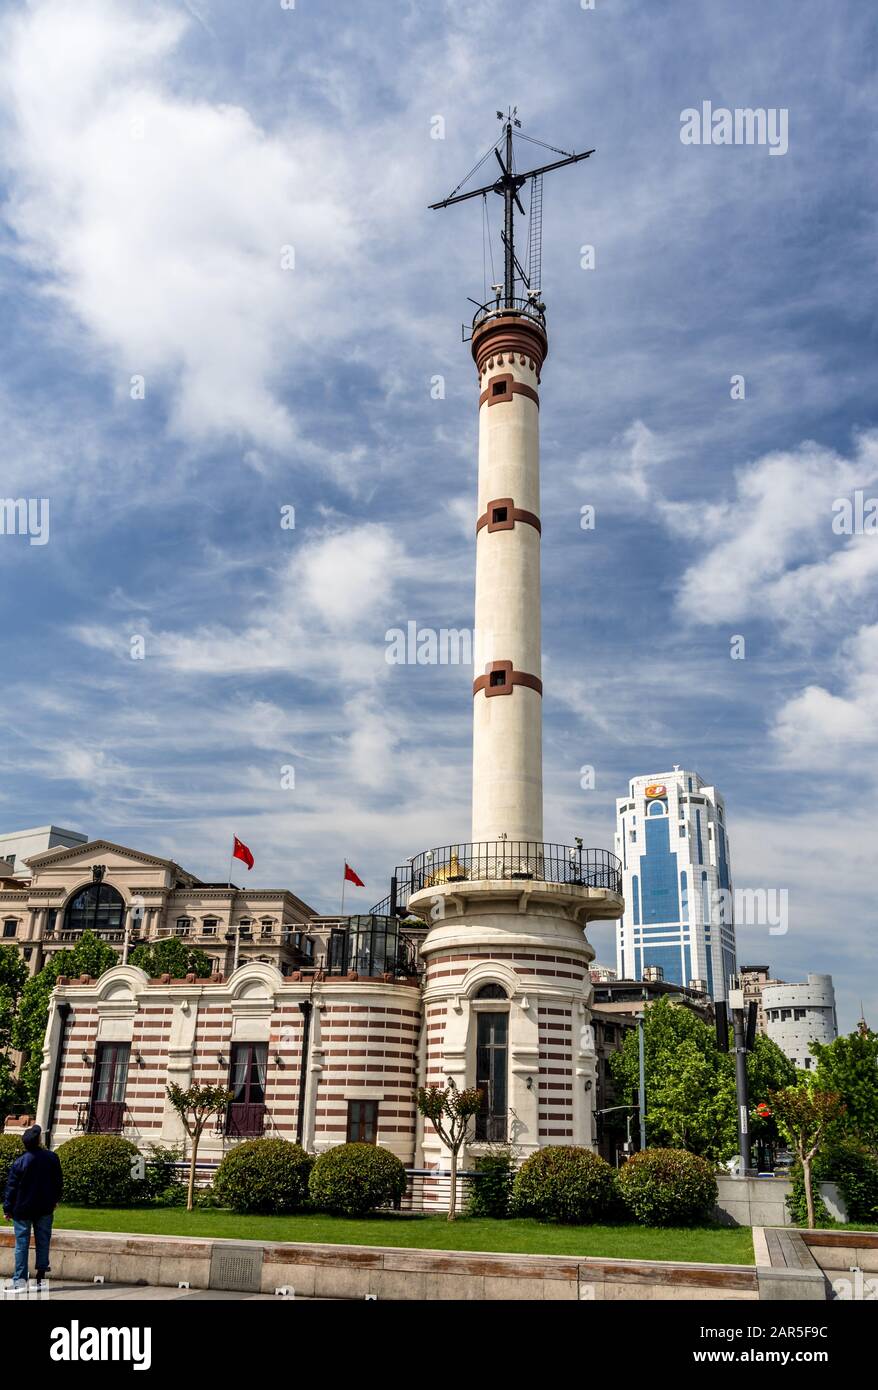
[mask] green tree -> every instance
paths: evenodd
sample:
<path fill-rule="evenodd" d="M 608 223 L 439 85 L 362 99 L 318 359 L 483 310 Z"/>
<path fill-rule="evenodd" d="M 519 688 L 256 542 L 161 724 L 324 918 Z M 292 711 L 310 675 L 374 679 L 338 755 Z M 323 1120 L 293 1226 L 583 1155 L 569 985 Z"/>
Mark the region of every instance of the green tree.
<path fill-rule="evenodd" d="M 118 962 L 118 954 L 88 930 L 84 932 L 74 948 L 61 950 L 53 955 L 38 974 L 27 980 L 22 990 L 12 1030 L 12 1045 L 24 1054 L 20 1079 L 24 1103 L 31 1109 L 36 1109 L 43 1049 L 51 995 L 57 979 L 61 974 L 75 979 L 85 973 L 96 979 Z"/>
<path fill-rule="evenodd" d="M 716 1045 L 715 1031 L 688 1008 L 661 998 L 647 1006 L 644 1027 L 647 1143 L 650 1147 L 683 1148 L 720 1163 L 738 1152 L 734 1054 L 720 1052 Z M 751 1134 L 762 1142 L 776 1142 L 778 1135 L 774 1115 L 762 1119 L 754 1110 L 771 1089 L 780 1089 L 795 1082 L 795 1067 L 769 1038 L 759 1037 L 747 1062 L 752 1117 Z M 637 1030 L 629 1029 L 621 1048 L 610 1057 L 610 1067 L 620 1103 L 637 1104 L 639 1071 Z"/>
<path fill-rule="evenodd" d="M 839 1037 L 829 1044 L 812 1043 L 810 1049 L 817 1061 L 813 1084 L 820 1090 L 839 1093 L 845 1106 L 844 1130 L 873 1150 L 878 1148 L 878 1034 L 868 1031 Z"/>
<path fill-rule="evenodd" d="M 211 1117 L 225 1112 L 233 1097 L 233 1092 L 221 1086 L 202 1086 L 194 1085 L 184 1090 L 173 1082 L 167 1086 L 167 1093 L 172 1105 L 179 1115 L 191 1142 L 190 1169 L 187 1196 L 187 1210 L 192 1210 L 194 1205 L 194 1189 L 198 1148 L 203 1131 Z"/>
<path fill-rule="evenodd" d="M 183 979 L 186 974 L 193 973 L 200 978 L 208 978 L 212 973 L 213 968 L 210 960 L 202 950 L 192 947 L 177 936 L 139 945 L 130 953 L 129 960 L 131 964 L 143 969 L 150 978 L 157 978 L 168 973 L 172 979 Z"/>
<path fill-rule="evenodd" d="M 7 1053 L 12 1044 L 14 1020 L 22 992 L 28 977 L 27 967 L 16 947 L 0 947 L 0 1117 L 4 1116 L 17 1107 L 21 1093 L 20 1084 L 13 1074 L 12 1059 Z"/>
<path fill-rule="evenodd" d="M 450 1191 L 448 1220 L 453 1221 L 456 1216 L 458 1155 L 467 1139 L 469 1124 L 480 1108 L 482 1092 L 474 1088 L 458 1090 L 453 1080 L 449 1076 L 447 1088 L 442 1089 L 434 1085 L 419 1089 L 417 1093 L 417 1105 L 421 1114 L 430 1121 L 442 1141 L 450 1149 Z"/>
<path fill-rule="evenodd" d="M 815 1216 L 812 1182 L 812 1163 L 844 1116 L 844 1105 L 838 1093 L 820 1091 L 807 1085 L 801 1085 L 770 1093 L 769 1102 L 781 1128 L 795 1152 L 802 1170 L 805 1192 L 808 1227 L 814 1228 Z"/>

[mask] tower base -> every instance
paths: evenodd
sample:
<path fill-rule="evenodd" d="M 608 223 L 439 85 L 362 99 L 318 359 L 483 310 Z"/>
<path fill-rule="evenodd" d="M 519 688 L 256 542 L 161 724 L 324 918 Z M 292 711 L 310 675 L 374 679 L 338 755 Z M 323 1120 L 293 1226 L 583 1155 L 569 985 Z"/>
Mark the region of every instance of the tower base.
<path fill-rule="evenodd" d="M 611 890 L 574 885 L 505 879 L 444 883 L 422 889 L 409 899 L 409 911 L 432 925 L 420 949 L 426 966 L 421 1073 L 427 1085 L 486 1088 L 485 1077 L 491 1076 L 489 1114 L 481 1118 L 475 1140 L 466 1146 L 460 1166 L 499 1142 L 512 1148 L 518 1161 L 548 1144 L 596 1147 L 594 1116 L 597 1065 L 591 1015 L 593 988 L 587 971 L 595 953 L 583 930 L 589 918 L 618 918 L 624 909 L 621 897 Z M 429 1122 L 422 1122 L 418 1138 L 418 1161 L 421 1166 L 447 1168 L 450 1155 Z M 507 1020 L 495 1031 L 480 1017 L 505 1012 Z M 492 1063 L 489 1055 L 499 1036 L 507 1051 Z"/>

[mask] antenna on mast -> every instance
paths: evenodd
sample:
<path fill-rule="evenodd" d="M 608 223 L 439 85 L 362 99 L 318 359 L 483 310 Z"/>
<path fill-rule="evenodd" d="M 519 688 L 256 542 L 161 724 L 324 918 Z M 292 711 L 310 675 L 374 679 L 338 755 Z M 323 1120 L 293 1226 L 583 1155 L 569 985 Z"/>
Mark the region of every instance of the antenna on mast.
<path fill-rule="evenodd" d="M 504 221 L 501 237 L 504 250 L 504 278 L 494 311 L 504 308 L 511 311 L 518 307 L 525 313 L 536 310 L 541 320 L 545 305 L 537 304 L 541 287 L 542 179 L 546 173 L 588 158 L 595 149 L 571 154 L 522 133 L 517 137 L 562 155 L 562 158 L 519 174 L 515 170 L 513 140 L 516 131 L 522 130 L 517 107 L 512 107 L 504 114 L 499 109 L 496 116 L 503 124 L 501 135 L 471 172 L 446 199 L 429 206 L 432 211 L 493 192 L 504 198 Z M 525 213 L 518 193 L 528 182 L 532 182 L 530 212 L 530 233 L 526 271 L 515 253 L 515 212 Z M 500 175 L 494 183 L 466 192 L 459 191 L 493 152 L 500 169 Z M 516 297 L 516 284 L 520 281 L 527 293 L 527 299 Z"/>

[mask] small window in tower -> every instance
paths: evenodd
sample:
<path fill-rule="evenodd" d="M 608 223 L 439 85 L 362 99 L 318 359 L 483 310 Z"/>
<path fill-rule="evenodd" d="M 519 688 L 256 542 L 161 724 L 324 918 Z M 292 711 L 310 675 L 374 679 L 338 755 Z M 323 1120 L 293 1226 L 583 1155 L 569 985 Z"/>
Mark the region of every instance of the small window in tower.
<path fill-rule="evenodd" d="M 504 506 L 505 507 L 496 507 L 492 509 L 492 521 L 494 524 L 506 522 L 508 518 L 508 508 Z"/>
<path fill-rule="evenodd" d="M 502 687 L 506 685 L 506 670 L 497 670 L 490 673 L 490 687 Z"/>
<path fill-rule="evenodd" d="M 508 382 L 505 380 L 493 382 L 492 389 L 492 393 L 495 397 L 507 394 L 508 386 Z"/>

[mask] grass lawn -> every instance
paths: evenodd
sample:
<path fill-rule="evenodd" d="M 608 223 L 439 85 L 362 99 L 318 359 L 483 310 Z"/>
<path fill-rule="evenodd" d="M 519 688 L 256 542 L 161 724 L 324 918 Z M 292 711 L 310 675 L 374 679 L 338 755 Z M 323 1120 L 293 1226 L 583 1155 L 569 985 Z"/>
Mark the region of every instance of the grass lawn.
<path fill-rule="evenodd" d="M 344 1218 L 315 1213 L 286 1216 L 241 1215 L 225 1210 L 204 1209 L 189 1213 L 179 1208 L 110 1209 L 58 1206 L 54 1228 L 127 1233 L 334 1244 L 376 1245 L 429 1249 L 589 1256 L 751 1265 L 755 1262 L 750 1227 L 649 1228 L 632 1225 L 554 1226 L 527 1220 L 496 1220 L 463 1217 L 450 1224 L 442 1215 L 418 1216 L 375 1215 L 367 1218 Z"/>

